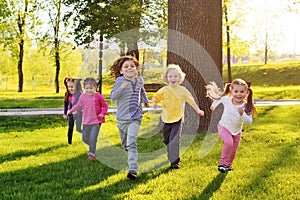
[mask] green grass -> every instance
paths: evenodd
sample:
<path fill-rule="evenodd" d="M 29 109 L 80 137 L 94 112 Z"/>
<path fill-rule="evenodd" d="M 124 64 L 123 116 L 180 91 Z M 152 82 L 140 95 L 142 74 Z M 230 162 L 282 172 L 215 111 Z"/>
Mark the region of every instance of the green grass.
<path fill-rule="evenodd" d="M 290 61 L 288 62 L 271 62 L 267 65 L 259 64 L 240 64 L 232 66 L 232 75 L 233 79 L 238 78 L 242 78 L 251 83 L 251 86 L 254 91 L 254 98 L 265 99 L 300 99 L 299 92 L 300 94 L 300 61 Z M 4 83 L 0 88 L 0 108 L 33 108 L 37 107 L 39 108 L 44 107 L 48 108 L 55 107 L 63 107 L 63 98 L 65 91 L 64 87 L 60 88 L 60 93 L 56 95 L 55 91 L 43 88 L 35 91 L 31 90 L 24 90 L 24 92 L 20 93 L 13 89 L 6 90 Z M 144 75 L 145 83 L 162 83 L 161 77 L 165 69 L 151 69 L 149 70 L 145 70 Z M 103 95 L 106 99 L 109 99 L 110 92 L 114 81 L 108 74 L 104 74 L 102 91 Z M 224 66 L 223 73 L 224 82 L 227 82 L 227 66 Z M 148 93 L 149 98 L 153 97 L 153 93 Z M 40 101 L 33 101 L 38 99 Z"/>
<path fill-rule="evenodd" d="M 299 81 L 300 73 L 300 62 L 299 61 L 295 62 L 272 62 L 266 65 L 262 64 L 241 64 L 232 66 L 232 77 L 233 79 L 237 78 L 241 78 L 249 82 L 254 86 L 282 86 L 300 85 L 300 79 Z M 227 80 L 227 66 L 224 66 L 223 71 L 223 77 L 226 82 Z"/>
<path fill-rule="evenodd" d="M 101 126 L 103 135 L 99 137 L 97 155 L 98 161 L 92 162 L 87 159 L 87 148 L 81 143 L 80 134 L 74 133 L 73 146 L 67 146 L 67 121 L 59 117 L 31 117 L 27 118 L 17 117 L 0 117 L 0 135 L 1 139 L 0 158 L 0 183 L 1 199 L 23 199 L 120 199 L 198 199 L 202 200 L 237 199 L 248 199 L 291 200 L 299 199 L 300 193 L 300 150 L 300 124 L 299 120 L 300 106 L 283 106 L 279 107 L 257 107 L 259 115 L 251 126 L 244 126 L 244 131 L 238 153 L 233 165 L 234 171 L 222 175 L 217 170 L 222 144 L 220 139 L 216 140 L 216 144 L 212 146 L 212 150 L 203 158 L 198 157 L 204 140 L 204 134 L 190 135 L 185 135 L 182 140 L 190 140 L 191 144 L 181 155 L 181 169 L 169 171 L 167 164 L 156 170 L 140 173 L 138 180 L 133 182 L 126 179 L 126 170 L 116 170 L 121 165 L 125 165 L 122 159 L 111 168 L 102 161 L 110 162 L 121 156 L 122 152 L 119 145 L 119 137 L 113 114 L 107 117 L 107 122 Z M 140 155 L 164 148 L 161 134 L 151 135 L 155 132 L 153 128 L 158 121 L 159 115 L 152 113 L 144 115 L 142 128 L 138 142 Z M 149 164 L 154 166 L 162 160 L 166 160 L 166 154 L 162 153 Z M 147 163 L 140 163 L 140 168 L 147 167 Z M 213 137 L 218 138 L 215 134 Z"/>

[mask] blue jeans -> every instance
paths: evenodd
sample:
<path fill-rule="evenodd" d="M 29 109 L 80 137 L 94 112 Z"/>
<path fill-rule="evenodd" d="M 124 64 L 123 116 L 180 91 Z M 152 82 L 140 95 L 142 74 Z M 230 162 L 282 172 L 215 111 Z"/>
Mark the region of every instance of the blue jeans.
<path fill-rule="evenodd" d="M 128 160 L 128 171 L 131 173 L 137 173 L 138 169 L 137 161 L 138 159 L 138 151 L 137 142 L 136 142 L 141 122 L 140 120 L 136 120 L 128 121 L 117 120 L 117 123 L 120 135 L 121 145 L 127 154 Z"/>
<path fill-rule="evenodd" d="M 89 152 L 95 154 L 96 152 L 96 147 L 98 135 L 100 130 L 101 124 L 92 124 L 90 125 L 83 125 L 82 140 L 82 141 L 88 145 L 89 145 Z"/>
<path fill-rule="evenodd" d="M 76 123 L 76 131 L 80 133 L 82 133 L 82 127 L 81 129 L 82 123 L 82 119 L 80 115 L 80 117 L 76 117 L 76 119 L 73 115 L 69 115 L 68 118 L 68 144 L 72 144 L 72 140 L 74 127 L 74 123 Z"/>

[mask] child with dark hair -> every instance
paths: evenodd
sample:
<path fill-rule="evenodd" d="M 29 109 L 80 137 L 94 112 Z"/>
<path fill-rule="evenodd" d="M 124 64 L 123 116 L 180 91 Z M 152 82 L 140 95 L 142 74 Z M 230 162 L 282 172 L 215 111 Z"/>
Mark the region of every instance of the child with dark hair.
<path fill-rule="evenodd" d="M 68 139 L 68 145 L 72 145 L 73 132 L 74 128 L 74 123 L 76 123 L 76 128 L 77 132 L 82 133 L 82 111 L 80 110 L 76 113 L 67 115 L 68 110 L 70 110 L 78 101 L 82 93 L 82 89 L 80 81 L 80 79 L 72 78 L 65 78 L 64 80 L 64 84 L 66 88 L 66 90 L 64 98 L 64 113 L 63 117 L 64 119 L 68 119 L 68 135 L 67 133 Z"/>
<path fill-rule="evenodd" d="M 220 165 L 218 166 L 218 170 L 223 173 L 232 170 L 232 164 L 237 152 L 238 147 L 240 143 L 242 132 L 243 123 L 248 124 L 252 124 L 252 115 L 256 113 L 252 97 L 253 95 L 252 90 L 244 80 L 240 79 L 235 79 L 230 83 L 225 86 L 224 92 L 220 90 L 216 84 L 212 82 L 206 86 L 207 92 L 207 96 L 213 100 L 214 100 L 210 108 L 213 111 L 221 102 L 224 106 L 224 110 L 220 121 L 218 125 L 218 132 L 221 138 L 224 142 L 220 161 Z"/>
<path fill-rule="evenodd" d="M 111 73 L 115 78 L 115 83 L 111 92 L 110 96 L 111 100 L 117 100 L 117 104 L 118 108 L 116 114 L 117 124 L 120 134 L 120 142 L 122 146 L 127 154 L 128 158 L 128 172 L 127 177 L 132 180 L 137 178 L 138 167 L 137 163 L 138 157 L 137 139 L 138 133 L 140 127 L 142 116 L 142 101 L 148 108 L 148 99 L 145 91 L 143 86 L 144 82 L 143 78 L 138 75 L 138 71 L 139 63 L 135 57 L 129 56 L 123 56 L 115 61 L 111 67 L 110 66 Z"/>
<path fill-rule="evenodd" d="M 79 109 L 83 109 L 83 128 L 82 139 L 89 147 L 88 157 L 91 161 L 96 159 L 96 145 L 101 124 L 105 122 L 105 116 L 108 110 L 108 105 L 104 98 L 101 94 L 96 92 L 97 84 L 96 80 L 93 78 L 86 78 L 84 81 L 84 93 L 80 97 L 78 103 L 68 112 L 71 114 Z"/>

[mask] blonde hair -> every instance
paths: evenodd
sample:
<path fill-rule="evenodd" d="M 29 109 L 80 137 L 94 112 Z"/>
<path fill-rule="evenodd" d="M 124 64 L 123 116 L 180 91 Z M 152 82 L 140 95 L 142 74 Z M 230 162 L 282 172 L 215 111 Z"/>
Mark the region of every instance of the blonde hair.
<path fill-rule="evenodd" d="M 168 84 L 168 79 L 167 77 L 168 73 L 172 70 L 176 70 L 179 74 L 179 84 L 181 84 L 184 80 L 186 75 L 182 70 L 180 66 L 175 64 L 169 64 L 167 67 L 167 68 L 164 73 L 163 77 L 163 81 L 167 84 Z"/>

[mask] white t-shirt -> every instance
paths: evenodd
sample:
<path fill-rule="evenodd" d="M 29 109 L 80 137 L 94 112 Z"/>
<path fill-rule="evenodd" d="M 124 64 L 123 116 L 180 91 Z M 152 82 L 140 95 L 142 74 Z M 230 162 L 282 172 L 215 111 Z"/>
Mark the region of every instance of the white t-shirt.
<path fill-rule="evenodd" d="M 215 100 L 211 106 L 215 108 L 216 107 L 221 103 L 224 105 L 224 110 L 220 121 L 219 122 L 220 125 L 224 127 L 230 131 L 232 135 L 236 135 L 240 133 L 242 130 L 243 123 L 247 124 L 251 124 L 252 122 L 252 115 L 248 115 L 244 112 L 241 116 L 240 113 L 239 115 L 238 108 L 242 107 L 242 109 L 245 105 L 245 102 L 240 105 L 234 105 L 232 102 L 232 97 L 224 96 L 219 100 Z"/>

